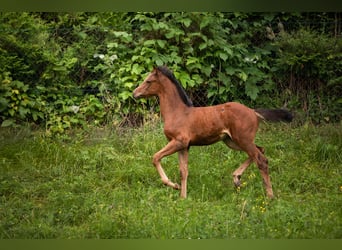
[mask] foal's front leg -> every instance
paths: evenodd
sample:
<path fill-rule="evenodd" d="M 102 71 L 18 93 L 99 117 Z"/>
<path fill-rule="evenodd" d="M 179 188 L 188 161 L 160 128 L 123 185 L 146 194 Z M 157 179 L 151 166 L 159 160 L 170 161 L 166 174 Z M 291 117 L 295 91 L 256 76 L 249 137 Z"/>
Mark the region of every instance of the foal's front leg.
<path fill-rule="evenodd" d="M 156 153 L 153 157 L 153 163 L 157 170 L 161 178 L 162 182 L 166 185 L 171 187 L 175 189 L 180 189 L 180 186 L 176 183 L 171 182 L 165 173 L 160 163 L 162 158 L 166 156 L 170 155 L 182 149 L 182 146 L 180 142 L 176 140 L 171 140 L 165 147 Z"/>
<path fill-rule="evenodd" d="M 188 168 L 188 149 L 185 149 L 178 152 L 179 163 L 181 179 L 181 192 L 180 197 L 182 198 L 186 198 L 187 194 L 187 186 Z"/>

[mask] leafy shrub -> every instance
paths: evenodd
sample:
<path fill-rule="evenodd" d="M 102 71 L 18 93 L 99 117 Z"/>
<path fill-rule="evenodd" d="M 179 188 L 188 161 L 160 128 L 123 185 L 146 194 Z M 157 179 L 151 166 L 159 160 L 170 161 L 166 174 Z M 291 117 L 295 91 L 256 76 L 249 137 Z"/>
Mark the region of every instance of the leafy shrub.
<path fill-rule="evenodd" d="M 20 81 L 16 80 L 13 81 L 5 72 L 0 77 L 0 113 L 1 111 L 0 119 L 2 127 L 13 126 L 15 125 L 17 121 L 24 121 L 30 119 L 34 121 L 40 120 L 44 118 L 44 114 L 41 110 L 41 104 L 36 101 L 34 97 L 36 97 L 29 92 L 29 86 Z"/>
<path fill-rule="evenodd" d="M 301 101 L 300 105 L 307 114 L 307 116 L 312 118 L 315 122 L 328 121 L 332 120 L 334 121 L 339 120 L 342 112 L 340 105 L 342 101 L 338 93 L 341 93 L 342 73 L 342 41 L 338 38 L 332 38 L 326 35 L 307 29 L 302 29 L 291 33 L 284 32 L 279 35 L 274 43 L 277 48 L 277 57 L 273 69 L 279 80 L 280 89 L 287 90 L 285 93 L 297 96 Z"/>
<path fill-rule="evenodd" d="M 84 127 L 88 125 L 100 125 L 116 120 L 115 124 L 139 124 L 144 112 L 157 109 L 155 100 L 133 100 L 132 91 L 156 65 L 168 65 L 183 85 L 197 106 L 211 105 L 228 101 L 238 101 L 253 107 L 257 106 L 270 107 L 286 105 L 295 110 L 304 110 L 304 118 L 310 117 L 317 122 L 328 121 L 336 121 L 340 119 L 341 65 L 341 41 L 328 36 L 333 29 L 336 37 L 340 21 L 336 15 L 320 13 L 301 14 L 290 13 L 84 13 L 0 13 L 0 79 L 1 83 L 0 110 L 0 125 L 11 126 L 25 122 L 29 122 L 45 126 L 48 133 L 62 133 L 72 127 Z M 312 30 L 300 29 L 307 26 L 305 22 L 320 17 L 323 21 L 318 25 L 312 26 Z M 331 22 L 337 26 L 331 30 Z M 280 32 L 273 32 L 276 26 Z"/>

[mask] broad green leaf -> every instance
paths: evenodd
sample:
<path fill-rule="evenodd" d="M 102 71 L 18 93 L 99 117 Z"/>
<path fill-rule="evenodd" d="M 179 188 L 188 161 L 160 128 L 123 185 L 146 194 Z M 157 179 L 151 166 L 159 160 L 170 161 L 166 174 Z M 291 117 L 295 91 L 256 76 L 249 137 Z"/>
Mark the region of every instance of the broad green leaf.
<path fill-rule="evenodd" d="M 22 107 L 24 106 L 20 106 L 19 109 L 19 114 L 21 118 L 25 118 L 26 114 L 29 113 L 30 110 L 27 108 Z"/>
<path fill-rule="evenodd" d="M 208 26 L 211 21 L 211 19 L 207 17 L 204 17 L 201 22 L 200 25 L 200 29 L 202 29 L 207 26 Z"/>
<path fill-rule="evenodd" d="M 0 97 L 0 112 L 1 112 L 7 109 L 7 107 L 9 103 L 9 102 L 6 98 L 2 97 Z"/>
<path fill-rule="evenodd" d="M 158 66 L 162 66 L 164 64 L 162 60 L 159 58 L 157 59 L 156 60 L 156 65 Z"/>
<path fill-rule="evenodd" d="M 197 85 L 199 85 L 203 83 L 203 79 L 199 74 L 195 74 L 190 77 L 195 81 L 193 82 Z"/>
<path fill-rule="evenodd" d="M 132 97 L 132 93 L 129 91 L 124 91 L 120 93 L 119 92 L 119 96 L 122 100 L 126 100 L 131 97 Z"/>
<path fill-rule="evenodd" d="M 223 72 L 219 72 L 218 75 L 218 79 L 222 82 L 226 84 L 230 81 L 230 77 L 229 77 L 225 74 Z"/>
<path fill-rule="evenodd" d="M 125 82 L 124 86 L 129 89 L 131 89 L 134 85 L 134 83 L 132 82 Z"/>
<path fill-rule="evenodd" d="M 225 72 L 229 75 L 234 75 L 236 71 L 236 69 L 232 67 L 229 67 L 229 66 L 225 68 Z"/>
<path fill-rule="evenodd" d="M 153 40 L 146 40 L 143 45 L 147 47 L 152 46 L 150 45 L 155 45 L 155 42 L 157 41 Z"/>
<path fill-rule="evenodd" d="M 11 116 L 13 117 L 15 113 L 15 110 L 13 109 L 9 109 L 8 112 L 10 115 Z"/>
<path fill-rule="evenodd" d="M 188 59 L 187 57 L 186 64 L 186 65 L 190 65 L 193 64 L 198 63 L 199 59 L 195 57 L 189 57 Z"/>
<path fill-rule="evenodd" d="M 179 79 L 179 80 L 184 88 L 186 88 L 186 87 L 190 81 L 190 77 L 188 73 L 184 71 L 180 71 L 180 73 L 176 72 L 175 73 L 176 78 Z"/>
<path fill-rule="evenodd" d="M 219 56 L 223 61 L 226 61 L 228 57 L 229 56 L 225 53 L 221 52 L 220 51 Z"/>
<path fill-rule="evenodd" d="M 15 121 L 12 119 L 6 119 L 8 120 L 4 120 L 1 125 L 1 127 L 7 127 L 11 126 L 15 124 Z"/>
<path fill-rule="evenodd" d="M 189 27 L 192 21 L 190 18 L 184 18 L 183 20 L 182 18 L 182 23 L 183 23 L 185 27 Z"/>
<path fill-rule="evenodd" d="M 133 74 L 140 75 L 144 69 L 141 65 L 137 64 L 133 64 L 132 69 L 133 70 L 131 70 Z"/>
<path fill-rule="evenodd" d="M 256 100 L 257 96 L 259 92 L 259 88 L 256 85 L 256 84 L 249 82 L 250 83 L 246 83 L 245 88 L 246 95 L 250 97 L 252 100 Z"/>
<path fill-rule="evenodd" d="M 247 80 L 248 76 L 245 72 L 240 72 L 238 75 L 240 79 L 244 81 L 245 82 Z"/>
<path fill-rule="evenodd" d="M 206 66 L 208 67 L 202 67 L 201 70 L 208 78 L 211 74 L 212 70 L 211 66 Z"/>
<path fill-rule="evenodd" d="M 164 48 L 166 44 L 166 41 L 164 40 L 157 40 L 157 42 L 160 48 Z"/>
<path fill-rule="evenodd" d="M 112 43 L 108 43 L 107 46 L 109 48 L 117 48 L 118 47 L 118 43 L 114 42 L 110 42 Z"/>
<path fill-rule="evenodd" d="M 205 41 L 203 44 L 202 42 L 199 46 L 199 49 L 202 50 L 206 48 L 207 47 L 207 43 Z"/>
<path fill-rule="evenodd" d="M 84 32 L 80 32 L 77 34 L 81 37 L 79 38 L 86 39 L 87 38 L 87 34 Z"/>

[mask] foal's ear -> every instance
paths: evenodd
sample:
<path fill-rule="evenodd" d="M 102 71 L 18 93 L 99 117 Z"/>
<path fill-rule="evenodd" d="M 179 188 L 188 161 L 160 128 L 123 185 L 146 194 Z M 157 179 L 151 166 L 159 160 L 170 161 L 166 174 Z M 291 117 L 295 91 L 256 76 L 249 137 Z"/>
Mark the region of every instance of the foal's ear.
<path fill-rule="evenodd" d="M 157 66 L 156 66 L 155 65 L 153 71 L 154 71 L 157 76 L 159 72 L 159 70 Z"/>
<path fill-rule="evenodd" d="M 162 66 L 154 66 L 153 72 L 154 71 L 158 76 L 158 73 L 163 72 L 164 69 L 168 69 L 167 66 L 168 65 L 164 65 Z"/>

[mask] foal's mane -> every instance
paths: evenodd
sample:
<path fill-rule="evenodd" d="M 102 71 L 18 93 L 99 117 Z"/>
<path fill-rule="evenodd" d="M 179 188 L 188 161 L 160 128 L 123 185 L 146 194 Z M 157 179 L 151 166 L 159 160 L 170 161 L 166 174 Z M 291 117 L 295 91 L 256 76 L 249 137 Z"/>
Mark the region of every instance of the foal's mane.
<path fill-rule="evenodd" d="M 165 76 L 175 85 L 179 95 L 184 103 L 185 104 L 190 107 L 194 106 L 191 100 L 187 95 L 184 89 L 178 80 L 177 80 L 172 71 L 171 71 L 165 66 L 159 66 L 155 69 L 160 72 Z"/>

